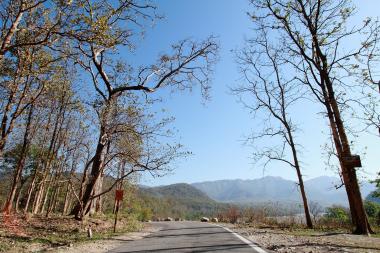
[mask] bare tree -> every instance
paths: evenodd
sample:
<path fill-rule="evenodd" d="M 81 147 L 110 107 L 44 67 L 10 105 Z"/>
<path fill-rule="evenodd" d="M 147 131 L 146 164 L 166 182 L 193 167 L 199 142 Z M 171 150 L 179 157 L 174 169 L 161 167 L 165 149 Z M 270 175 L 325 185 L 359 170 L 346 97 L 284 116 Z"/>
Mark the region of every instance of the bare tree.
<path fill-rule="evenodd" d="M 324 209 L 318 202 L 312 201 L 309 203 L 310 209 L 310 213 L 312 214 L 313 218 L 314 224 L 316 224 L 318 220 L 318 218 L 324 211 Z"/>
<path fill-rule="evenodd" d="M 111 55 L 119 46 L 132 46 L 134 33 L 138 33 L 144 20 L 155 19 L 154 8 L 149 2 L 140 3 L 130 0 L 115 2 L 100 0 L 78 5 L 78 15 L 74 20 L 81 29 L 77 29 L 63 35 L 72 42 L 72 51 L 77 63 L 90 74 L 97 98 L 95 105 L 98 117 L 99 127 L 98 131 L 99 135 L 95 153 L 93 157 L 90 176 L 80 200 L 72 212 L 79 219 L 89 212 L 89 207 L 93 198 L 95 186 L 102 176 L 105 164 L 105 158 L 113 136 L 112 119 L 117 113 L 118 104 L 123 95 L 129 94 L 134 91 L 138 91 L 146 93 L 151 93 L 169 85 L 174 89 L 190 89 L 194 84 L 199 83 L 204 94 L 207 94 L 210 68 L 215 60 L 218 45 L 211 39 L 198 43 L 185 40 L 173 46 L 173 53 L 160 56 L 157 64 L 140 68 L 134 73 L 124 64 L 114 61 Z M 160 163 L 139 164 L 147 170 L 149 166 L 165 165 Z"/>
<path fill-rule="evenodd" d="M 355 58 L 360 56 L 374 41 L 373 33 L 364 33 L 371 20 L 366 20 L 363 25 L 347 29 L 346 22 L 355 12 L 349 0 L 328 1 L 316 0 L 311 1 L 299 0 L 264 0 L 250 1 L 258 11 L 251 16 L 255 22 L 265 26 L 269 30 L 273 31 L 273 36 L 278 38 L 283 45 L 283 49 L 288 55 L 288 61 L 298 72 L 297 78 L 302 83 L 314 94 L 315 99 L 324 106 L 329 123 L 340 165 L 342 175 L 349 201 L 352 220 L 354 227 L 354 233 L 361 234 L 367 234 L 371 231 L 364 208 L 356 173 L 356 167 L 361 166 L 360 157 L 352 155 L 350 143 L 347 136 L 345 123 L 342 117 L 342 108 L 344 104 L 340 103 L 345 96 L 351 93 L 347 91 L 357 84 L 349 77 L 356 65 L 353 63 Z M 343 41 L 361 35 L 363 39 L 358 47 L 347 52 L 342 46 Z"/>
<path fill-rule="evenodd" d="M 244 78 L 247 84 L 242 85 L 237 88 L 233 89 L 234 93 L 240 96 L 243 102 L 249 109 L 256 119 L 264 119 L 260 123 L 263 127 L 260 132 L 249 138 L 255 146 L 258 139 L 263 139 L 267 143 L 273 143 L 273 139 L 279 138 L 280 145 L 276 146 L 270 144 L 264 147 L 257 147 L 254 156 L 255 160 L 259 160 L 264 159 L 266 164 L 272 161 L 280 161 L 294 168 L 297 174 L 299 188 L 301 193 L 307 226 L 313 228 L 299 160 L 295 138 L 296 126 L 292 120 L 289 112 L 292 106 L 301 98 L 303 93 L 302 88 L 294 78 L 286 78 L 282 71 L 286 66 L 286 62 L 282 57 L 281 50 L 269 44 L 267 35 L 263 26 L 262 29 L 257 33 L 257 37 L 248 41 L 247 47 L 238 55 L 238 62 L 242 71 Z M 245 103 L 246 100 L 251 101 L 253 97 L 253 103 Z"/>

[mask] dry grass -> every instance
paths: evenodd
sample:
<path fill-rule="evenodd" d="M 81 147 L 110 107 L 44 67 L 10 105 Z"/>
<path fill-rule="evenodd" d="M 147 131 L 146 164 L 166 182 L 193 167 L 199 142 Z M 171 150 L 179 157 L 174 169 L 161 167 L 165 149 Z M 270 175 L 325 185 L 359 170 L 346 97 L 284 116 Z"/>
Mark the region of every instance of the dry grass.
<path fill-rule="evenodd" d="M 262 247 L 277 252 L 283 252 L 294 253 L 303 252 L 307 253 L 332 252 L 350 252 L 354 253 L 363 252 L 380 253 L 380 238 L 376 235 L 370 237 L 350 234 L 344 229 L 332 231 L 328 231 L 316 229 L 313 230 L 300 227 L 291 227 L 285 228 L 266 226 L 267 227 L 245 224 L 234 224 L 232 228 L 258 244 Z"/>
<path fill-rule="evenodd" d="M 57 216 L 47 218 L 43 216 L 18 215 L 12 216 L 5 216 L 1 215 L 0 234 L 0 252 L 29 252 L 38 251 L 65 246 L 71 246 L 75 243 L 85 242 L 89 240 L 96 240 L 108 238 L 129 231 L 139 230 L 142 226 L 134 221 L 123 218 L 118 222 L 118 233 L 113 234 L 113 219 L 110 217 L 101 217 L 91 218 L 81 221 L 77 221 L 70 216 Z M 90 226 L 93 232 L 93 239 L 87 238 L 87 231 Z"/>

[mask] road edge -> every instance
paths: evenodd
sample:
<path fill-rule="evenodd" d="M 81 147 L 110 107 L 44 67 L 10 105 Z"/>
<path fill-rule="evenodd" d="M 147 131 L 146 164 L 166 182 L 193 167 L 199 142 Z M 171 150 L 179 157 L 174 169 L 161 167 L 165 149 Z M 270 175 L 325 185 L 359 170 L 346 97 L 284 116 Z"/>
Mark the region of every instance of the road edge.
<path fill-rule="evenodd" d="M 263 249 L 256 244 L 250 240 L 242 236 L 228 228 L 223 226 L 214 224 L 214 225 L 222 228 L 231 233 L 236 237 L 248 245 L 252 248 L 259 253 L 269 253 Z"/>

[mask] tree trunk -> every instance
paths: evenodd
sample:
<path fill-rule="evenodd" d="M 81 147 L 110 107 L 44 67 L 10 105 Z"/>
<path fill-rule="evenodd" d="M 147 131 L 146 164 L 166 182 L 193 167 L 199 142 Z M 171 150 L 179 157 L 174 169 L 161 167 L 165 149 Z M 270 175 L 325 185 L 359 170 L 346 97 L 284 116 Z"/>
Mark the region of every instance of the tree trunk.
<path fill-rule="evenodd" d="M 8 115 L 8 114 L 11 109 L 11 107 L 14 95 L 14 91 L 11 91 L 10 95 L 9 95 L 7 103 L 5 106 L 3 113 L 2 112 L 3 116 L 1 121 L 0 130 L 0 158 L 2 158 L 6 142 L 8 136 L 7 133 Z"/>
<path fill-rule="evenodd" d="M 55 213 L 56 211 L 57 205 L 59 201 L 59 197 L 61 189 L 61 186 L 58 186 L 55 194 L 53 205 L 51 212 Z"/>
<path fill-rule="evenodd" d="M 30 131 L 33 112 L 33 105 L 31 105 L 29 111 L 23 139 L 23 142 L 19 159 L 17 163 L 12 183 L 11 189 L 10 189 L 6 203 L 4 207 L 4 212 L 9 214 L 12 210 L 12 206 L 14 201 L 17 188 L 21 178 L 22 172 L 24 168 L 26 158 L 30 143 L 29 136 Z"/>
<path fill-rule="evenodd" d="M 102 203 L 103 199 L 103 196 L 100 196 L 95 199 L 94 200 L 95 204 L 94 202 L 95 213 L 100 214 L 102 213 L 103 207 Z M 97 183 L 97 185 L 95 189 L 94 195 L 101 193 L 103 189 L 103 185 L 104 175 L 103 172 Z"/>
<path fill-rule="evenodd" d="M 353 221 L 355 228 L 353 232 L 356 234 L 362 234 L 367 235 L 372 231 L 369 225 L 368 219 L 365 211 L 357 178 L 356 171 L 355 167 L 348 167 L 344 164 L 343 160 L 343 156 L 351 156 L 351 152 L 349 143 L 341 117 L 339 108 L 335 99 L 335 96 L 332 85 L 330 81 L 326 75 L 325 82 L 328 93 L 328 103 L 331 107 L 332 113 L 334 117 L 337 131 L 338 133 L 341 146 L 341 152 L 338 156 L 342 167 L 342 172 L 345 183 L 346 190 L 349 196 L 348 197 L 352 204 L 350 204 L 350 210 L 352 207 L 352 213 Z"/>
<path fill-rule="evenodd" d="M 86 184 L 88 176 L 88 172 L 89 166 L 93 163 L 95 156 L 88 161 L 87 162 L 84 169 L 81 183 L 80 187 L 80 191 L 78 196 L 79 198 L 79 200 L 72 210 L 71 209 L 70 215 L 75 215 L 77 220 L 80 217 L 77 217 L 83 208 L 83 203 L 82 201 Z"/>
<path fill-rule="evenodd" d="M 57 168 L 54 177 L 52 177 L 51 185 L 52 189 L 53 189 L 51 195 L 50 193 L 50 198 L 48 204 L 46 215 L 47 218 L 49 215 L 53 210 L 56 203 L 57 194 L 59 191 L 60 186 L 59 185 L 59 180 L 61 176 L 61 173 L 65 164 L 67 160 L 66 157 L 64 161 L 63 162 L 61 158 L 59 164 L 57 164 Z"/>
<path fill-rule="evenodd" d="M 24 213 L 27 213 L 29 205 L 31 199 L 32 193 L 34 189 L 35 184 L 37 176 L 37 173 L 38 165 L 37 165 L 34 173 L 33 176 L 32 180 L 28 189 L 27 195 L 27 199 L 24 209 Z"/>
<path fill-rule="evenodd" d="M 44 213 L 47 201 L 47 199 L 50 197 L 48 196 L 52 197 L 51 188 L 51 183 L 53 179 L 51 175 L 50 177 L 50 180 L 48 180 L 48 183 L 46 187 L 46 191 L 43 198 L 41 209 L 40 213 L 42 214 Z"/>
<path fill-rule="evenodd" d="M 104 128 L 101 128 L 100 134 L 94 158 L 93 159 L 91 173 L 88 182 L 85 187 L 83 195 L 81 198 L 82 205 L 78 202 L 74 208 L 72 212 L 75 216 L 76 219 L 81 220 L 84 215 L 88 214 L 90 205 L 92 201 L 91 197 L 97 183 L 97 182 L 101 176 L 103 168 L 104 159 L 106 148 L 107 141 L 107 137 L 104 132 Z"/>
<path fill-rule="evenodd" d="M 44 187 L 42 183 L 42 181 L 41 181 L 37 191 L 36 192 L 34 196 L 33 206 L 32 208 L 32 212 L 33 214 L 37 214 L 39 210 L 41 204 L 39 203 L 41 203 L 42 193 L 44 189 L 43 189 Z"/>
<path fill-rule="evenodd" d="M 285 114 L 284 117 L 285 121 L 285 125 L 287 132 L 289 140 L 289 143 L 291 147 L 294 164 L 294 166 L 296 170 L 297 175 L 303 203 L 306 222 L 308 228 L 312 229 L 313 225 L 310 213 L 307 199 L 302 175 L 299 163 L 297 152 L 294 141 L 293 136 L 291 129 L 287 123 L 288 122 L 285 117 Z"/>
<path fill-rule="evenodd" d="M 116 98 L 111 96 L 107 102 L 106 108 L 104 110 L 100 119 L 100 123 L 99 136 L 95 154 L 92 160 L 92 164 L 91 173 L 85 188 L 83 195 L 74 208 L 72 212 L 75 216 L 76 219 L 81 220 L 83 216 L 88 214 L 92 201 L 92 194 L 93 194 L 98 181 L 103 173 L 104 165 L 104 161 L 109 145 L 108 127 L 109 117 L 110 117 L 113 104 Z"/>
<path fill-rule="evenodd" d="M 67 212 L 69 204 L 70 192 L 70 188 L 71 178 L 70 178 L 68 183 L 67 183 L 65 196 L 64 201 L 62 212 L 62 215 L 65 215 Z"/>
<path fill-rule="evenodd" d="M 19 209 L 21 196 L 23 194 L 21 194 L 23 186 L 22 184 L 19 188 L 19 190 L 17 191 L 15 203 L 15 209 L 16 213 L 19 213 Z"/>

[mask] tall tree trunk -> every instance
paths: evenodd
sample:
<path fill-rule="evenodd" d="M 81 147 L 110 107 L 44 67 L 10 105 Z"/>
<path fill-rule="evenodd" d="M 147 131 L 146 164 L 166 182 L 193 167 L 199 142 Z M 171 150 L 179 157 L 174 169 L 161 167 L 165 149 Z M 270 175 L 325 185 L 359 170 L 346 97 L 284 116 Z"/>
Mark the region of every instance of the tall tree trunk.
<path fill-rule="evenodd" d="M 78 220 L 79 218 L 79 214 L 83 208 L 83 203 L 82 201 L 87 180 L 88 176 L 88 171 L 89 167 L 93 162 L 95 157 L 93 157 L 89 160 L 88 160 L 84 168 L 80 189 L 79 196 L 78 194 L 79 199 L 73 209 L 71 210 L 70 215 L 75 215 Z"/>
<path fill-rule="evenodd" d="M 307 227 L 311 229 L 313 228 L 313 225 L 310 213 L 307 199 L 304 184 L 302 175 L 296 150 L 294 141 L 293 140 L 293 136 L 289 128 L 288 129 L 288 134 L 290 142 L 293 157 L 294 165 L 297 175 L 302 199 L 303 203 Z"/>
<path fill-rule="evenodd" d="M 63 204 L 62 215 L 65 215 L 67 212 L 69 205 L 69 200 L 71 192 L 71 190 L 70 186 L 72 182 L 72 177 L 73 179 L 74 175 L 77 165 L 77 157 L 76 153 L 77 151 L 77 147 L 75 147 L 73 151 L 72 161 L 71 166 L 71 168 L 65 191 L 64 203 Z"/>
<path fill-rule="evenodd" d="M 37 195 L 37 199 L 36 204 L 33 211 L 34 214 L 38 213 L 40 209 L 43 214 L 47 199 L 50 189 L 51 180 L 49 180 L 46 188 L 46 184 L 45 186 L 48 176 L 52 179 L 52 175 L 50 175 L 52 166 L 52 163 L 55 158 L 55 156 L 60 148 L 61 142 L 57 143 L 59 135 L 62 129 L 62 125 L 63 125 L 61 121 L 64 117 L 64 106 L 62 103 L 61 105 L 55 121 L 53 132 L 51 137 L 49 146 L 48 150 L 44 164 L 44 174 L 42 178 L 39 190 Z M 47 189 L 45 196 L 44 193 L 45 188 Z M 43 202 L 40 201 L 44 195 Z"/>
<path fill-rule="evenodd" d="M 102 213 L 103 209 L 103 196 L 100 196 L 95 199 L 94 198 L 94 203 L 95 213 L 100 214 Z M 97 185 L 95 189 L 94 195 L 101 193 L 103 189 L 104 173 L 102 173 L 100 178 L 99 179 L 97 183 Z"/>
<path fill-rule="evenodd" d="M 66 186 L 64 202 L 62 211 L 62 215 L 65 215 L 67 212 L 69 204 L 69 199 L 71 195 L 70 192 L 71 191 L 70 186 L 71 182 L 71 178 L 70 178 Z"/>
<path fill-rule="evenodd" d="M 104 165 L 104 161 L 107 151 L 109 147 L 109 141 L 110 137 L 108 131 L 108 124 L 110 120 L 112 107 L 117 98 L 111 96 L 107 102 L 107 104 L 104 110 L 101 115 L 100 122 L 99 136 L 95 154 L 92 160 L 92 164 L 91 173 L 85 188 L 83 195 L 76 205 L 72 212 L 75 216 L 76 219 L 81 220 L 85 214 L 87 215 L 91 206 L 92 198 L 92 194 L 93 194 L 98 181 L 103 173 Z"/>
<path fill-rule="evenodd" d="M 12 211 L 12 206 L 14 201 L 17 188 L 21 178 L 22 172 L 24 168 L 26 156 L 28 151 L 30 142 L 29 137 L 33 112 L 33 105 L 31 105 L 29 111 L 28 115 L 27 122 L 23 139 L 23 142 L 19 159 L 17 163 L 12 183 L 5 206 L 4 207 L 4 212 L 9 213 Z"/>
<path fill-rule="evenodd" d="M 16 213 L 19 213 L 19 208 L 21 196 L 22 195 L 21 192 L 22 194 L 23 183 L 19 188 L 16 194 L 15 203 L 15 209 Z"/>
<path fill-rule="evenodd" d="M 34 189 L 37 176 L 38 166 L 39 166 L 38 163 L 35 169 L 34 173 L 32 177 L 32 180 L 29 186 L 27 193 L 27 199 L 24 209 L 24 213 L 27 213 L 28 211 L 29 206 L 32 194 Z"/>
<path fill-rule="evenodd" d="M 8 135 L 7 134 L 8 116 L 9 111 L 10 112 L 13 100 L 15 93 L 12 89 L 10 94 L 8 98 L 7 103 L 4 108 L 3 115 L 1 122 L 0 129 L 0 159 L 3 155 L 3 153 L 7 139 Z"/>
<path fill-rule="evenodd" d="M 106 148 L 107 142 L 107 136 L 103 127 L 101 129 L 95 154 L 93 159 L 91 173 L 85 188 L 83 195 L 81 199 L 82 204 L 78 202 L 74 208 L 72 212 L 75 216 L 76 219 L 80 220 L 89 212 L 89 208 L 92 201 L 91 197 L 97 183 L 97 182 L 101 176 L 103 167 Z"/>
<path fill-rule="evenodd" d="M 351 166 L 350 167 L 344 164 L 343 157 L 347 156 L 351 156 L 351 151 L 348 139 L 345 130 L 343 122 L 341 118 L 340 111 L 336 101 L 334 91 L 330 80 L 327 75 L 323 77 L 324 79 L 328 94 L 327 96 L 328 100 L 327 101 L 332 113 L 336 128 L 335 134 L 339 138 L 334 138 L 334 141 L 339 141 L 341 149 L 337 152 L 340 161 L 342 173 L 349 201 L 351 201 L 350 206 L 351 213 L 354 226 L 355 226 L 354 233 L 359 234 L 368 234 L 372 232 L 371 228 L 370 228 L 367 216 L 365 211 L 358 181 L 355 168 Z"/>
<path fill-rule="evenodd" d="M 42 183 L 43 178 L 40 183 L 36 185 L 39 187 L 36 190 L 36 194 L 35 192 L 33 204 L 32 211 L 33 214 L 37 214 L 40 208 L 42 196 L 44 189 L 44 185 Z"/>
<path fill-rule="evenodd" d="M 50 196 L 51 198 L 52 194 L 51 189 L 51 185 L 53 178 L 54 177 L 50 176 L 50 181 L 49 179 L 46 187 L 46 191 L 44 195 L 41 207 L 41 209 L 40 213 L 43 214 L 45 210 L 46 204 L 49 197 Z"/>
<path fill-rule="evenodd" d="M 59 201 L 59 197 L 61 189 L 61 186 L 58 186 L 56 191 L 55 194 L 54 200 L 51 212 L 55 213 L 56 211 L 57 205 Z"/>
<path fill-rule="evenodd" d="M 53 190 L 48 206 L 46 215 L 48 218 L 48 216 L 55 208 L 57 200 L 57 195 L 59 195 L 60 187 L 59 181 L 61 177 L 64 166 L 66 164 L 67 160 L 67 156 L 66 156 L 64 161 L 63 162 L 61 158 L 61 161 L 59 165 L 54 178 L 52 182 Z"/>

